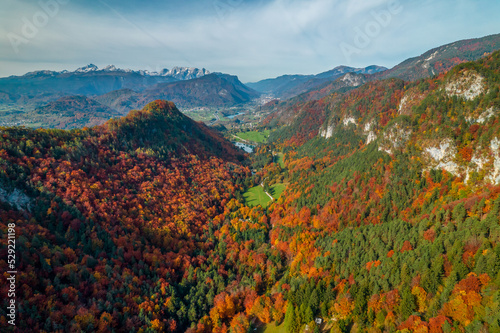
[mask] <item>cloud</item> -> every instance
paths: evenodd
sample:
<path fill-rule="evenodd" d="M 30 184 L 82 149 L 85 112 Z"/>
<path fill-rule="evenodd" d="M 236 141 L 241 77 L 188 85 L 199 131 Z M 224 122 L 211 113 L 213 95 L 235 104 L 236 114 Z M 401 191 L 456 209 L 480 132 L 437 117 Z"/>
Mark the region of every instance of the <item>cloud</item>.
<path fill-rule="evenodd" d="M 277 0 L 269 1 L 259 0 L 151 1 L 147 2 L 108 0 L 70 1 L 60 5 L 57 14 L 50 16 L 48 22 L 39 28 L 34 37 L 24 38 L 29 42 L 19 44 L 17 53 L 7 35 L 14 33 L 22 37 L 24 21 L 33 21 L 33 16 L 44 11 L 38 1 L 4 0 L 1 6 L 7 10 L 0 11 L 0 76 L 18 74 L 37 69 L 73 69 L 91 62 L 101 66 L 109 64 L 137 69 L 157 70 L 178 65 L 204 67 L 212 71 L 223 71 L 239 75 L 246 82 L 288 73 L 316 73 L 343 64 L 362 66 L 374 64 L 393 66 L 408 57 L 418 55 L 433 47 L 460 39 L 482 36 L 500 32 L 500 23 L 495 15 L 500 9 L 499 1 L 475 0 L 422 0 L 400 0 L 403 10 L 390 18 L 390 23 L 371 37 L 369 44 L 347 60 L 340 47 L 342 43 L 354 45 L 356 31 L 363 30 L 375 20 L 372 12 L 386 10 L 391 0 Z M 41 0 L 46 2 L 63 0 Z"/>
<path fill-rule="evenodd" d="M 351 0 L 347 2 L 346 10 L 345 11 L 345 15 L 347 18 L 351 18 L 357 15 L 357 14 L 361 14 L 366 13 L 373 9 L 383 5 L 387 5 L 388 1 L 386 0 Z"/>

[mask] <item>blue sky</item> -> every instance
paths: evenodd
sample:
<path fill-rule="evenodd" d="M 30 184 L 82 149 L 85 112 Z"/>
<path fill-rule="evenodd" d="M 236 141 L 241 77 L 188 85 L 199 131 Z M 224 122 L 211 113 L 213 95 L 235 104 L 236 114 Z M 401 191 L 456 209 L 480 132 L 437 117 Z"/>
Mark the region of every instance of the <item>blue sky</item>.
<path fill-rule="evenodd" d="M 19 75 L 35 70 L 72 70 L 93 62 L 100 67 L 110 64 L 123 68 L 158 70 L 180 66 L 196 67 L 238 75 L 242 81 L 248 82 L 285 74 L 311 74 L 328 70 L 339 65 L 366 66 L 374 64 L 391 67 L 408 58 L 419 55 L 431 48 L 458 40 L 500 33 L 500 0 L 267 0 L 138 1 L 116 0 L 2 0 L 0 4 L 0 76 Z"/>

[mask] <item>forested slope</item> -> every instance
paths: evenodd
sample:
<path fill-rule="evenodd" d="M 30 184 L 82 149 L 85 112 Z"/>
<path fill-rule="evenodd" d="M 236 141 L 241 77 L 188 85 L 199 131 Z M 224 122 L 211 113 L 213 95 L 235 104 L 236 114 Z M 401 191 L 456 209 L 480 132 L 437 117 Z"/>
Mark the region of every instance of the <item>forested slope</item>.
<path fill-rule="evenodd" d="M 431 79 L 409 82 L 393 79 L 369 83 L 347 93 L 331 95 L 313 103 L 292 106 L 297 112 L 286 125 L 272 134 L 273 143 L 256 151 L 255 163 L 272 162 L 269 150 L 284 150 L 286 170 L 273 163 L 253 177 L 267 177 L 267 182 L 281 176 L 289 185 L 283 196 L 254 220 L 268 222 L 269 242 L 286 260 L 286 269 L 281 277 L 271 274 L 280 268 L 279 262 L 267 270 L 267 294 L 263 291 L 259 305 L 270 301 L 268 318 L 247 308 L 246 313 L 265 322 L 283 320 L 288 333 L 303 331 L 307 324 L 310 329 L 320 330 L 312 321 L 317 317 L 325 318 L 327 325 L 320 328 L 340 332 L 359 331 L 380 332 L 408 331 L 423 332 L 494 332 L 500 330 L 499 304 L 500 268 L 499 182 L 498 173 L 500 125 L 499 121 L 500 103 L 499 86 L 500 52 L 475 62 L 459 65 L 449 72 Z M 281 312 L 280 294 L 288 301 L 285 316 Z M 242 207 L 235 215 L 244 219 Z M 237 232 L 237 221 L 230 233 Z"/>
<path fill-rule="evenodd" d="M 218 285 L 204 284 L 207 277 L 219 282 L 219 274 L 212 268 L 214 245 L 210 238 L 217 223 L 213 220 L 224 211 L 224 206 L 238 188 L 238 179 L 245 176 L 247 170 L 235 163 L 244 155 L 204 125 L 194 122 L 180 113 L 172 103 L 158 101 L 148 105 L 144 110 L 133 112 L 126 117 L 89 129 L 71 131 L 15 128 L 2 128 L 0 139 L 0 206 L 2 241 L 0 267 L 7 272 L 7 225 L 14 222 L 16 232 L 18 321 L 18 331 L 137 331 L 146 329 L 184 331 L 190 321 L 196 321 L 211 303 L 207 295 L 218 293 Z M 1 325 L 7 328 L 5 312 L 7 297 L 2 299 Z M 2 284 L 2 295 L 7 295 L 7 284 Z"/>

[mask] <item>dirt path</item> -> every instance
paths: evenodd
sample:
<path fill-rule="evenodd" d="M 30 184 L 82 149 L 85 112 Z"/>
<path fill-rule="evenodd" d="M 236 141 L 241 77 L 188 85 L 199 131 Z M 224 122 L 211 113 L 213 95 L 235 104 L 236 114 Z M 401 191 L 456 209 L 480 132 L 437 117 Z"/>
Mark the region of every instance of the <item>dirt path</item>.
<path fill-rule="evenodd" d="M 263 188 L 264 192 L 268 195 L 272 202 L 273 200 L 274 202 L 274 198 L 266 191 L 265 191 L 263 182 L 261 182 L 260 186 Z M 264 180 L 265 182 L 265 179 Z"/>

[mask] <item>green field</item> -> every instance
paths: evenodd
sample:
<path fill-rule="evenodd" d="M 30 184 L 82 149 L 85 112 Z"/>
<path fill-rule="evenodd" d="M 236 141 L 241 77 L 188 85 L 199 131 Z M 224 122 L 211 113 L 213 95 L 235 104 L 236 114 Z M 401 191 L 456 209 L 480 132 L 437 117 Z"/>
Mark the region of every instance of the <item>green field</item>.
<path fill-rule="evenodd" d="M 280 199 L 279 198 L 285 189 L 287 187 L 283 184 L 276 184 L 271 186 L 270 194 L 276 199 Z"/>
<path fill-rule="evenodd" d="M 284 159 L 284 155 L 283 153 L 279 153 L 277 154 L 278 158 L 278 162 L 283 170 L 285 167 Z"/>
<path fill-rule="evenodd" d="M 270 204 L 271 200 L 267 194 L 264 191 L 263 187 L 259 185 L 251 188 L 246 191 L 243 195 L 245 202 L 248 206 L 253 207 L 259 205 L 266 208 Z M 286 188 L 285 184 L 276 184 L 271 186 L 270 193 L 275 199 L 278 199 Z"/>
<path fill-rule="evenodd" d="M 286 333 L 286 328 L 285 330 L 284 324 L 279 325 L 281 326 L 276 326 L 276 323 L 273 322 L 268 324 L 264 327 L 259 328 L 256 332 L 263 333 Z"/>
<path fill-rule="evenodd" d="M 271 200 L 266 194 L 263 189 L 260 185 L 258 185 L 246 191 L 243 195 L 245 201 L 248 206 L 253 207 L 259 205 L 263 207 L 267 207 Z"/>
<path fill-rule="evenodd" d="M 270 130 L 266 130 L 264 131 L 259 131 L 241 132 L 237 133 L 236 136 L 242 139 L 258 143 L 266 143 L 269 136 Z"/>

